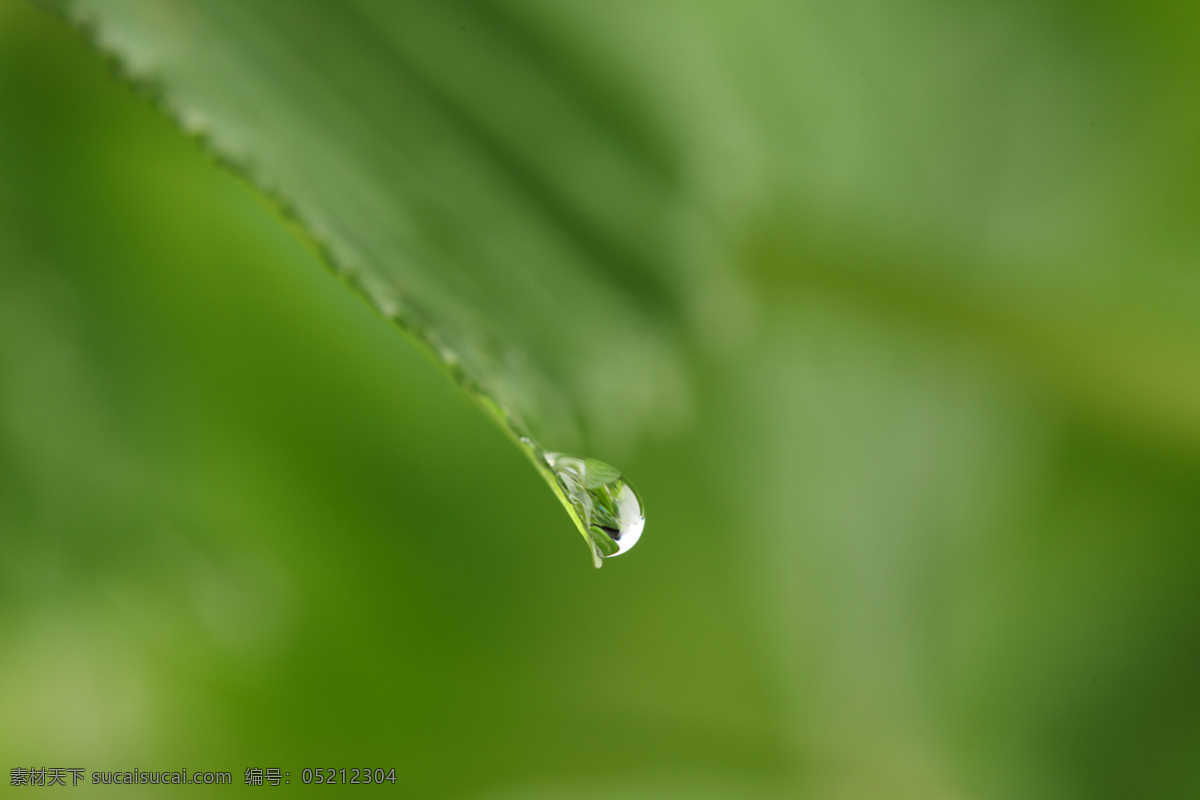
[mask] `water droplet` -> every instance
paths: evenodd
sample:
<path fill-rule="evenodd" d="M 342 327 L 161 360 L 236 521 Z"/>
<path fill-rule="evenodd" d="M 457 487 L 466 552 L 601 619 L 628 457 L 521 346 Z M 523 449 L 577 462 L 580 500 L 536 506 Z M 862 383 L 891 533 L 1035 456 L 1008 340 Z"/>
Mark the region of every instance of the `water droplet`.
<path fill-rule="evenodd" d="M 618 555 L 632 548 L 638 541 L 643 531 L 645 520 L 641 498 L 620 472 L 609 464 L 590 458 L 585 459 L 558 453 L 544 453 L 545 463 L 554 471 L 556 483 L 568 502 L 579 523 L 592 550 L 594 564 L 598 569 L 602 564 L 602 559 Z"/>

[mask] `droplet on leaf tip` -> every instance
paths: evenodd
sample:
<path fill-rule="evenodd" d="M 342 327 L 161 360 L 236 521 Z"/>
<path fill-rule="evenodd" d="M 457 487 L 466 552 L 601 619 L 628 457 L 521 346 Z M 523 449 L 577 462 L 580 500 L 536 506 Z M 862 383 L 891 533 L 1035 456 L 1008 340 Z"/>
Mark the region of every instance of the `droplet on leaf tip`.
<path fill-rule="evenodd" d="M 545 453 L 545 463 L 553 470 L 556 482 L 570 504 L 582 526 L 591 549 L 595 566 L 602 567 L 602 559 L 622 554 L 632 548 L 641 537 L 645 525 L 644 505 L 638 493 L 615 467 L 593 459 L 585 459 L 558 453 Z"/>

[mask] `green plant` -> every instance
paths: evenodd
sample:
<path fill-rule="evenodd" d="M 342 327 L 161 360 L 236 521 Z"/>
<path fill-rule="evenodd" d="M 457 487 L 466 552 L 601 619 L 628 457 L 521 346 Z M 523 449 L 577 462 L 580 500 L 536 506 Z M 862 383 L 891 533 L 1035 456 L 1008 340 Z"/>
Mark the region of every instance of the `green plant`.
<path fill-rule="evenodd" d="M 90 770 L 188 762 L 191 769 L 328 766 L 395 766 L 404 791 L 425 796 L 1194 797 L 1200 718 L 1195 654 L 1200 402 L 1196 211 L 1195 12 L 1188 7 L 905 3 L 291 3 L 43 2 L 67 18 L 201 145 L 194 146 L 118 84 L 63 26 L 13 1 L 0 4 L 0 729 L 0 749 L 19 763 L 83 762 Z M 545 450 L 600 457 L 632 473 L 651 507 L 650 530 L 636 554 L 593 576 L 520 456 L 386 327 L 321 273 L 314 252 L 466 389 L 565 497 Z M 579 486 L 618 478 L 604 463 L 568 460 Z"/>

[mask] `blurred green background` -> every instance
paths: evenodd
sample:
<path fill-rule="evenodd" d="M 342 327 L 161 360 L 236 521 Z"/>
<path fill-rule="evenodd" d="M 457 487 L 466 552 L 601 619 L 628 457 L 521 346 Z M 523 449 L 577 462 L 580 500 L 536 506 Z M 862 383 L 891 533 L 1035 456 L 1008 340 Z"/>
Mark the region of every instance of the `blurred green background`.
<path fill-rule="evenodd" d="M 636 550 L 595 572 L 574 527 L 521 454 L 449 381 L 332 276 L 272 210 L 135 95 L 67 25 L 16 0 L 0 0 L 0 768 L 24 766 L 214 770 L 283 767 L 296 791 L 303 767 L 396 767 L 397 785 L 354 791 L 448 798 L 1191 798 L 1200 796 L 1200 96 L 1200 8 L 1188 3 L 753 4 L 739 13 L 714 4 L 585 5 L 628 37 L 624 71 L 653 87 L 697 90 L 662 99 L 684 157 L 714 165 L 700 189 L 732 234 L 739 298 L 712 312 L 726 327 L 686 363 L 692 385 L 688 427 L 641 443 L 618 462 L 648 501 L 647 533 Z M 203 787 L 86 790 L 90 795 L 200 796 Z"/>

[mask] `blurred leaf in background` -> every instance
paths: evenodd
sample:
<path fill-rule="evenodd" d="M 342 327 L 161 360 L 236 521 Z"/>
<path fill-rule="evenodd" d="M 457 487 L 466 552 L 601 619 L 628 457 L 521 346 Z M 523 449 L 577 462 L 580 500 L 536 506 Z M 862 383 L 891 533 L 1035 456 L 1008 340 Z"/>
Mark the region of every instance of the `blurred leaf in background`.
<path fill-rule="evenodd" d="M 59 21 L 14 0 L 0 0 L 0 685 L 2 765 L 223 769 L 316 767 L 395 766 L 404 795 L 444 797 L 1194 798 L 1200 791 L 1200 229 L 1199 9 L 1189 5 L 1040 3 L 368 3 L 54 2 L 203 145 L 190 144 Z M 316 251 L 451 372 L 549 445 L 613 460 L 638 483 L 651 511 L 645 543 L 598 575 L 589 570 L 563 516 L 517 451 L 389 326 L 322 270 Z M 256 189 L 211 165 L 215 153 Z"/>

